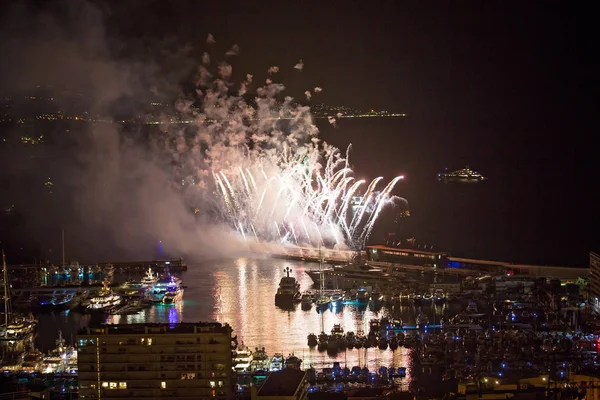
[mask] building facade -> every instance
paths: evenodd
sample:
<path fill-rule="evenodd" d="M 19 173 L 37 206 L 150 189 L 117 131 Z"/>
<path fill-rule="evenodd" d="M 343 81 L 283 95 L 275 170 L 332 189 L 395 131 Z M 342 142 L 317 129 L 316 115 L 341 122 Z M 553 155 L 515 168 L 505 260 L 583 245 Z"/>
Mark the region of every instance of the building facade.
<path fill-rule="evenodd" d="M 182 323 L 178 324 L 130 324 L 108 325 L 98 328 L 85 328 L 77 335 L 78 355 L 79 398 L 84 399 L 146 399 L 169 398 L 173 400 L 184 399 L 229 399 L 233 397 L 234 381 L 232 374 L 232 330 L 230 326 L 217 323 Z"/>
<path fill-rule="evenodd" d="M 590 268 L 589 291 L 589 295 L 588 299 L 590 305 L 591 304 L 596 312 L 600 312 L 600 255 L 594 252 L 590 252 Z"/>

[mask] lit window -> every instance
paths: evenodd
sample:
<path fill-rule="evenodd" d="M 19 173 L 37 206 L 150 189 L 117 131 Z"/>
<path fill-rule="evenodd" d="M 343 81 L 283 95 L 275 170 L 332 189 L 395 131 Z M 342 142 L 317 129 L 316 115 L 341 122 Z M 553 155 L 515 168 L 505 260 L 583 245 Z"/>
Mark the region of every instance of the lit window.
<path fill-rule="evenodd" d="M 152 345 L 152 338 L 148 338 L 147 341 L 147 345 L 150 346 Z"/>
<path fill-rule="evenodd" d="M 167 386 L 165 381 L 162 381 L 161 383 L 161 387 L 162 389 L 166 389 Z"/>
<path fill-rule="evenodd" d="M 109 388 L 112 389 L 116 389 L 117 387 L 117 383 L 115 382 L 110 382 L 109 384 Z"/>
<path fill-rule="evenodd" d="M 223 381 L 218 381 L 218 387 L 223 387 L 224 383 Z"/>
<path fill-rule="evenodd" d="M 216 386 L 216 382 L 214 381 L 210 381 L 210 387 L 213 388 Z"/>
<path fill-rule="evenodd" d="M 108 382 L 102 382 L 102 387 L 106 388 L 110 385 L 109 384 Z"/>
<path fill-rule="evenodd" d="M 118 386 L 120 390 L 121 389 L 126 389 L 127 387 L 127 382 L 119 382 Z"/>

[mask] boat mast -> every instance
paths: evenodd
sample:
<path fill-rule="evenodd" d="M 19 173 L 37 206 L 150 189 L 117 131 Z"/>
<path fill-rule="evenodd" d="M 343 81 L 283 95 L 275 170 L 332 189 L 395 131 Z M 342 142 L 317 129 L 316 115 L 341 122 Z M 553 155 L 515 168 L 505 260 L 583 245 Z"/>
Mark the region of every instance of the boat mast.
<path fill-rule="evenodd" d="M 64 228 L 61 229 L 62 235 L 62 266 L 64 270 L 65 264 L 65 247 L 64 232 Z"/>
<path fill-rule="evenodd" d="M 3 271 L 3 275 L 4 297 L 4 319 L 5 327 L 8 327 L 9 321 L 9 316 L 11 311 L 10 308 L 10 301 L 8 283 L 8 276 L 5 256 L 4 249 L 2 249 Z"/>

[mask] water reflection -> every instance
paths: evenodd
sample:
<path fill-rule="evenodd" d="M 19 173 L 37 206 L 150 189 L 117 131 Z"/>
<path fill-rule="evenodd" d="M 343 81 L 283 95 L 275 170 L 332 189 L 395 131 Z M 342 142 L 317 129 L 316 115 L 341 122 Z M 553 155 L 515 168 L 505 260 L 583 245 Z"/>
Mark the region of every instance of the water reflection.
<path fill-rule="evenodd" d="M 138 314 L 124 316 L 112 315 L 105 318 L 108 323 L 133 323 L 156 322 L 167 323 L 209 321 L 227 322 L 232 326 L 239 341 L 251 347 L 264 346 L 270 355 L 278 352 L 287 355 L 293 353 L 302 359 L 304 367 L 312 366 L 319 369 L 330 366 L 335 360 L 351 368 L 356 365 L 366 366 L 373 372 L 381 366 L 410 367 L 410 350 L 400 347 L 396 351 L 373 349 L 348 350 L 332 357 L 325 352 L 321 353 L 307 346 L 308 333 L 330 332 L 334 324 L 340 324 L 346 332 L 368 333 L 370 319 L 390 315 L 401 318 L 405 323 L 414 324 L 420 308 L 406 302 L 390 308 L 372 309 L 366 305 L 346 304 L 328 308 L 322 312 L 317 312 L 314 305 L 308 310 L 303 310 L 299 305 L 290 310 L 283 310 L 275 306 L 275 294 L 286 267 L 290 266 L 303 291 L 312 288 L 313 282 L 305 272 L 315 265 L 280 260 L 240 258 L 232 261 L 189 266 L 189 270 L 180 275 L 186 288 L 183 301 L 173 305 L 158 304 Z M 72 325 L 68 332 L 76 332 L 77 328 L 89 324 L 91 316 L 73 313 L 56 315 L 54 319 L 63 319 L 63 322 L 48 320 L 39 323 L 48 327 Z M 432 324 L 438 323 L 443 316 L 453 315 L 446 305 L 422 305 L 422 311 L 428 315 Z M 123 281 L 128 278 L 116 276 L 115 281 Z M 410 381 L 410 368 L 408 368 L 406 382 Z"/>

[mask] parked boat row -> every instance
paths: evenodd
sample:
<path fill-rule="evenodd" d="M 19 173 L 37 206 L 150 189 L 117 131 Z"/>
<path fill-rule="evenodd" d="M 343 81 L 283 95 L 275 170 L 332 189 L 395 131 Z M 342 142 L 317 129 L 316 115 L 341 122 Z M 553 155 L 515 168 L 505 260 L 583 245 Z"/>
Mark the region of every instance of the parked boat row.
<path fill-rule="evenodd" d="M 270 359 L 264 347 L 256 347 L 253 351 L 242 343 L 234 352 L 233 364 L 233 368 L 236 373 L 262 373 L 278 371 L 287 368 L 301 369 L 302 360 L 290 353 L 286 358 L 280 353 L 275 353 Z"/>

